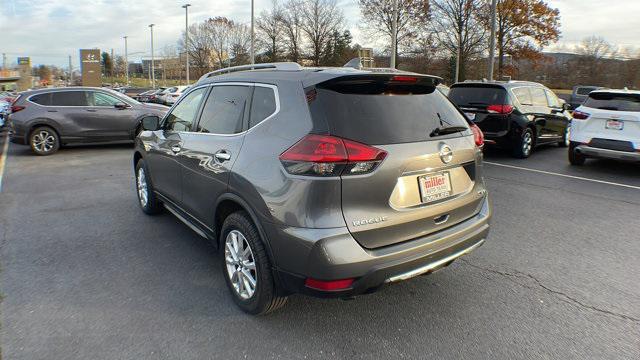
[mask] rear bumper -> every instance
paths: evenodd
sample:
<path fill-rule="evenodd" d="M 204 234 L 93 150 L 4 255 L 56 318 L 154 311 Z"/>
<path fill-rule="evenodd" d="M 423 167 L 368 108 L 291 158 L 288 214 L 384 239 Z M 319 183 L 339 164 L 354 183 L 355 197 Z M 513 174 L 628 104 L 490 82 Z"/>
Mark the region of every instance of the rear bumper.
<path fill-rule="evenodd" d="M 296 241 L 284 230 L 284 236 L 295 243 L 289 249 L 284 262 L 278 262 L 278 266 L 275 270 L 281 286 L 289 293 L 299 293 L 319 297 L 349 297 L 374 291 L 387 284 L 404 280 L 417 276 L 430 273 L 447 266 L 456 259 L 471 252 L 483 244 L 488 234 L 491 216 L 489 200 L 485 198 L 477 215 L 463 222 L 435 234 L 401 243 L 371 250 L 362 248 L 345 229 L 341 235 L 333 228 L 334 233 L 324 238 L 311 240 L 314 234 L 311 228 L 307 234 L 302 234 L 299 228 L 295 230 L 296 234 L 304 237 Z M 306 287 L 304 282 L 308 278 L 327 281 L 345 279 L 356 279 L 350 288 L 337 291 L 322 291 Z M 283 254 L 276 254 L 276 260 L 283 260 Z M 301 246 L 300 241 L 308 246 Z M 274 251 L 278 252 L 277 245 Z"/>
<path fill-rule="evenodd" d="M 631 152 L 597 148 L 586 145 L 580 145 L 575 148 L 575 151 L 582 155 L 589 157 L 600 158 L 613 159 L 627 161 L 640 161 L 640 152 Z"/>

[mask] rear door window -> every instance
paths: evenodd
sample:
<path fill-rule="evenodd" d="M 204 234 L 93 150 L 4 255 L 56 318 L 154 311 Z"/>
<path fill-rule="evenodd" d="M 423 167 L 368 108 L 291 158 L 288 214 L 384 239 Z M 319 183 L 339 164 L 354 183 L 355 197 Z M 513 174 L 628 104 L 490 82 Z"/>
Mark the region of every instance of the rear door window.
<path fill-rule="evenodd" d="M 256 86 L 253 93 L 253 97 L 251 105 L 251 113 L 249 125 L 250 128 L 261 122 L 273 114 L 276 110 L 276 100 L 274 90 L 268 87 Z"/>
<path fill-rule="evenodd" d="M 519 88 L 516 88 L 512 90 L 512 91 L 520 103 L 521 104 L 527 106 L 531 106 L 533 103 L 532 99 L 531 94 L 528 87 L 523 87 Z"/>
<path fill-rule="evenodd" d="M 51 93 L 42 93 L 44 94 L 39 94 L 32 96 L 29 100 L 32 102 L 40 105 L 47 106 L 51 105 Z"/>
<path fill-rule="evenodd" d="M 468 126 L 465 118 L 451 102 L 433 85 L 399 86 L 389 85 L 380 80 L 354 79 L 341 82 L 332 82 L 331 86 L 317 85 L 315 89 L 307 89 L 307 97 L 311 114 L 314 120 L 320 123 L 326 123 L 330 134 L 373 145 L 417 142 L 430 140 L 429 134 L 436 128 L 443 126 Z"/>
<path fill-rule="evenodd" d="M 548 106 L 547 99 L 544 89 L 536 87 L 535 87 L 530 88 L 530 89 L 532 101 L 533 106 L 541 106 L 546 107 Z"/>
<path fill-rule="evenodd" d="M 640 94 L 628 94 L 614 93 L 599 92 L 595 93 L 591 93 L 583 105 L 587 107 L 607 110 L 633 112 L 640 112 Z"/>
<path fill-rule="evenodd" d="M 497 105 L 508 104 L 507 99 L 507 93 L 504 88 L 496 86 L 479 86 L 460 85 L 450 88 L 449 97 L 456 105 L 463 107 L 477 107 L 475 106 L 485 107 L 489 105 Z"/>
<path fill-rule="evenodd" d="M 52 106 L 88 106 L 87 92 L 83 91 L 61 91 L 57 92 L 52 92 Z"/>
<path fill-rule="evenodd" d="M 225 86 L 214 86 L 211 91 L 205 103 L 197 128 L 198 132 L 217 134 L 234 134 L 242 131 L 244 117 L 248 110 L 251 98 L 252 88 L 248 86 L 235 85 Z"/>

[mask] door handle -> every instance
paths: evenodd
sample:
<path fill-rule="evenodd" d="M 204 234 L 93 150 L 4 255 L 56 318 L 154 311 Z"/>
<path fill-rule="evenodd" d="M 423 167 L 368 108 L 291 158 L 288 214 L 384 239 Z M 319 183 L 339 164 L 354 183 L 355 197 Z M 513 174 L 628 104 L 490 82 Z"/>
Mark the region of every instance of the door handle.
<path fill-rule="evenodd" d="M 215 158 L 219 161 L 222 162 L 227 161 L 231 159 L 231 154 L 229 153 L 225 150 L 222 150 L 214 154 Z"/>
<path fill-rule="evenodd" d="M 93 109 L 88 109 L 85 111 L 92 112 L 97 112 L 97 110 Z"/>
<path fill-rule="evenodd" d="M 58 111 L 56 110 L 47 110 L 47 112 L 55 113 Z"/>

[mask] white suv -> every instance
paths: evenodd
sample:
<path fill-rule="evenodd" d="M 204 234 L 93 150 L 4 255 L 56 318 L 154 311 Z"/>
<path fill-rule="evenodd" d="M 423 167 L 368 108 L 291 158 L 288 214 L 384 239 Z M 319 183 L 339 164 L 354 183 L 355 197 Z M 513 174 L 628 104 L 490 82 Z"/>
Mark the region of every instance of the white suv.
<path fill-rule="evenodd" d="M 640 161 L 640 91 L 632 91 L 626 90 L 599 90 L 591 92 L 585 102 L 575 110 L 571 127 L 569 154 L 569 162 L 574 165 L 582 165 L 588 157 L 636 161 Z"/>

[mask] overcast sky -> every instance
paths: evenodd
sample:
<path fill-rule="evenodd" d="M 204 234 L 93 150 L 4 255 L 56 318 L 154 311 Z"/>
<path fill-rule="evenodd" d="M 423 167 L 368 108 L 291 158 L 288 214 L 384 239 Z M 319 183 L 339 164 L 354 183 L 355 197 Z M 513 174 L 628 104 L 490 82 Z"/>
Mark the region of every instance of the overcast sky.
<path fill-rule="evenodd" d="M 78 65 L 78 48 L 97 48 L 108 51 L 112 48 L 116 54 L 124 54 L 124 35 L 129 35 L 130 60 L 139 60 L 141 56 L 150 56 L 150 38 L 148 24 L 155 23 L 154 33 L 156 54 L 167 44 L 174 45 L 184 26 L 184 10 L 180 6 L 188 1 L 193 5 L 190 9 L 190 22 L 199 21 L 215 16 L 226 16 L 240 22 L 250 23 L 250 0 L 0 0 L 0 52 L 6 53 L 10 63 L 15 63 L 16 56 L 30 56 L 34 64 L 44 63 L 66 66 L 69 54 L 73 56 L 74 67 Z M 561 9 L 562 40 L 552 48 L 561 49 L 570 48 L 586 36 L 599 35 L 620 46 L 640 48 L 640 0 L 548 0 L 549 5 Z M 357 42 L 365 46 L 372 45 L 371 40 L 363 36 L 358 29 L 359 11 L 356 0 L 338 0 Z M 270 7 L 271 0 L 256 0 L 256 14 Z"/>

